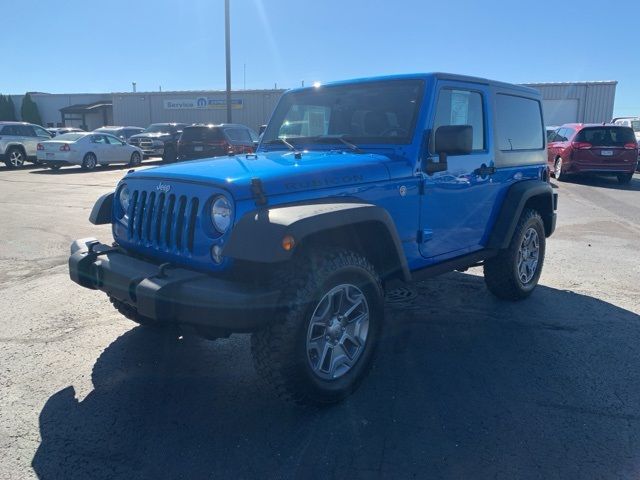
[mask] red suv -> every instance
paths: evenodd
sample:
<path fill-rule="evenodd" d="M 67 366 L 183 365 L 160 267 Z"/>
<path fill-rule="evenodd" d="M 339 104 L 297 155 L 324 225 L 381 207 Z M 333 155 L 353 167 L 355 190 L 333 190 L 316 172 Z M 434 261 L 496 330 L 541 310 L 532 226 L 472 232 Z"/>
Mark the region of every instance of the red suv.
<path fill-rule="evenodd" d="M 631 181 L 638 162 L 638 146 L 632 128 L 618 125 L 592 124 L 566 124 L 561 127 L 549 138 L 548 147 L 548 163 L 553 172 L 556 179 L 561 180 L 567 175 L 582 173 L 616 175 L 620 184 L 626 184 Z"/>
<path fill-rule="evenodd" d="M 185 127 L 179 140 L 177 149 L 178 161 L 221 156 L 240 153 L 252 153 L 258 141 L 258 136 L 254 131 L 244 125 L 234 124 L 207 125 L 197 124 Z"/>

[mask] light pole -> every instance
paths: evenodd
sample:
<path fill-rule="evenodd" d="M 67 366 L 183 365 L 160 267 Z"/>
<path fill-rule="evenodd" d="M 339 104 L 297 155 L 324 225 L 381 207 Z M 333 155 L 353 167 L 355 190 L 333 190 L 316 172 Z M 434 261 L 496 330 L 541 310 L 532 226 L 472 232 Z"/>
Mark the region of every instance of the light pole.
<path fill-rule="evenodd" d="M 226 96 L 227 118 L 227 123 L 232 123 L 231 98 L 231 75 L 230 44 L 230 23 L 229 4 L 229 0 L 225 0 L 225 38 L 226 60 Z"/>

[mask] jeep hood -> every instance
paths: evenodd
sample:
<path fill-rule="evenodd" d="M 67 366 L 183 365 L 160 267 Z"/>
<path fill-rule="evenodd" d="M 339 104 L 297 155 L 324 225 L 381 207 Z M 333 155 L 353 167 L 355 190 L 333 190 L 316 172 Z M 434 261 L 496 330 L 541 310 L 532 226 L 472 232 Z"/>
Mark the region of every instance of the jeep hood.
<path fill-rule="evenodd" d="M 126 180 L 139 179 L 155 179 L 166 182 L 192 182 L 205 183 L 226 189 L 238 200 L 252 198 L 251 179 L 261 179 L 265 195 L 270 196 L 295 192 L 321 189 L 388 180 L 390 175 L 384 164 L 390 158 L 379 154 L 360 154 L 332 152 L 303 152 L 300 159 L 296 159 L 293 152 L 271 152 L 254 155 L 242 155 L 222 157 L 193 161 L 137 171 L 126 176 Z"/>

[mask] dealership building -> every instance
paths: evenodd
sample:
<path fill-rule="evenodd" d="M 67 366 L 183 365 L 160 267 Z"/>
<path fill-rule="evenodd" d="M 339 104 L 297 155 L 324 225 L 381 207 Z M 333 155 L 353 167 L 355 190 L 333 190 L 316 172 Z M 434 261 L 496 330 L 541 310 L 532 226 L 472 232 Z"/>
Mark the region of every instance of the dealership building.
<path fill-rule="evenodd" d="M 152 123 L 172 122 L 193 123 L 223 123 L 226 119 L 226 91 L 168 91 L 158 92 L 83 94 L 58 94 L 32 93 L 31 98 L 37 103 L 44 127 L 69 126 L 81 127 L 90 130 L 106 125 L 135 126 L 145 127 Z M 565 123 L 596 123 L 607 122 L 612 119 L 617 81 L 598 81 L 594 82 L 555 83 L 534 83 L 525 85 L 538 89 L 542 94 L 546 125 L 559 125 Z M 248 90 L 232 91 L 232 122 L 244 124 L 256 130 L 267 122 L 277 102 L 284 90 Z M 23 96 L 13 95 L 16 111 L 19 116 Z"/>

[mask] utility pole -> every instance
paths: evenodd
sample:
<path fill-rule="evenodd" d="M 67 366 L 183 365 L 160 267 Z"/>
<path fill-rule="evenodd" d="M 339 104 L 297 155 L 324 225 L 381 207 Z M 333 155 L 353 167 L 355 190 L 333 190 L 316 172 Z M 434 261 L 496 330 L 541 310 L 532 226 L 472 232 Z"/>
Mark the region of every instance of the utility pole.
<path fill-rule="evenodd" d="M 246 90 L 246 63 L 244 63 L 243 66 L 243 90 Z"/>
<path fill-rule="evenodd" d="M 225 0 L 225 38 L 226 60 L 226 87 L 227 119 L 227 123 L 232 123 L 231 98 L 231 71 L 230 48 L 230 23 L 229 0 Z"/>
<path fill-rule="evenodd" d="M 132 87 L 133 93 L 136 93 L 136 82 L 132 82 Z"/>

